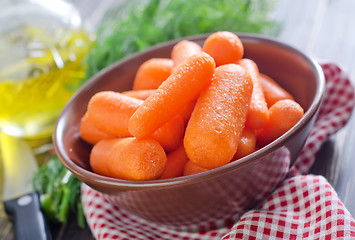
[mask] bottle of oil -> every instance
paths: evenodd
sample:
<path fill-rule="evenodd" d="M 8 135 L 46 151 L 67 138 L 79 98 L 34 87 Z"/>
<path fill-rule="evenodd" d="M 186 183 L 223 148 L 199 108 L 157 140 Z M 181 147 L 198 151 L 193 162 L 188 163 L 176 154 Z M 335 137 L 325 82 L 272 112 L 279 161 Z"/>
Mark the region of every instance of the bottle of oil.
<path fill-rule="evenodd" d="M 84 29 L 79 12 L 70 3 L 59 0 L 3 0 L 0 4 L 0 125 L 0 131 L 13 136 L 30 138 L 37 137 L 50 136 L 52 132 L 57 118 L 66 102 L 80 85 L 84 78 L 85 68 L 84 58 L 92 43 L 92 36 Z"/>
<path fill-rule="evenodd" d="M 50 140 L 57 118 L 65 104 L 82 82 L 85 76 L 85 64 L 83 60 L 93 42 L 92 35 L 84 27 L 79 13 L 74 6 L 61 0 L 0 0 L 0 200 L 2 200 L 2 193 L 7 191 L 3 184 L 5 182 L 18 183 L 9 180 L 27 176 L 30 181 L 32 175 L 37 168 L 37 163 L 28 160 L 38 155 L 38 150 L 47 145 Z M 9 143 L 22 139 L 26 146 L 37 149 L 30 151 L 24 151 L 19 148 L 9 147 Z M 1 228 L 11 225 L 6 219 L 0 207 L 0 222 Z M 8 230 L 5 234 L 0 230 L 0 235 L 7 239 Z M 8 156 L 18 156 L 18 159 L 3 157 Z M 40 154 L 47 152 L 41 150 Z"/>

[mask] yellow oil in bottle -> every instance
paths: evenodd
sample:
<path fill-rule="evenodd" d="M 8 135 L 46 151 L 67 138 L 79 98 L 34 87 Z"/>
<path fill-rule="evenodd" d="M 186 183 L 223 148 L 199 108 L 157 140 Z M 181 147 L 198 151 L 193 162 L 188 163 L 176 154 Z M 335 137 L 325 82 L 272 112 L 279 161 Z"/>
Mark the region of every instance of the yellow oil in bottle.
<path fill-rule="evenodd" d="M 48 1 L 44 0 L 24 0 L 8 1 L 0 1 L 0 152 L 0 200 L 7 195 L 9 189 L 15 190 L 18 181 L 13 179 L 17 179 L 27 176 L 31 177 L 40 161 L 45 161 L 48 150 L 51 146 L 51 137 L 57 118 L 67 101 L 78 88 L 85 77 L 86 65 L 84 59 L 93 42 L 92 36 L 83 27 L 81 16 L 75 7 L 67 1 L 59 0 Z M 4 214 L 0 203 L 0 225 L 5 226 L 9 223 Z M 3 236 L 7 238 L 7 234 Z"/>
<path fill-rule="evenodd" d="M 85 75 L 85 66 L 83 59 L 88 51 L 92 42 L 88 33 L 82 30 L 76 30 L 58 29 L 51 35 L 38 28 L 28 26 L 21 29 L 21 32 L 11 32 L 7 37 L 7 42 L 13 42 L 14 46 L 25 45 L 27 52 L 27 56 L 20 61 L 5 67 L 0 67 L 0 127 L 2 132 L 14 136 L 28 137 L 37 136 L 35 137 L 47 136 L 52 133 L 57 118 L 65 104 L 79 86 Z"/>

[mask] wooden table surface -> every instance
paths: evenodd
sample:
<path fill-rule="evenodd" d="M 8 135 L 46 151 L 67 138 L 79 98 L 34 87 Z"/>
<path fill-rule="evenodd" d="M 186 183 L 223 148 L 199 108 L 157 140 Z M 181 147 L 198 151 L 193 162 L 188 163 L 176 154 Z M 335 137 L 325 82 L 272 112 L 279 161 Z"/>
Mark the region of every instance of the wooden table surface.
<path fill-rule="evenodd" d="M 353 83 L 355 86 L 355 0 L 278 0 L 277 8 L 274 16 L 280 21 L 282 28 L 277 38 L 282 41 L 291 45 L 317 59 L 322 60 L 329 60 L 337 63 L 344 67 L 348 72 Z M 355 169 L 355 121 L 353 116 L 347 125 L 329 140 L 325 142 L 317 155 L 317 159 L 312 168 L 311 173 L 325 176 L 337 192 L 339 197 L 353 216 L 355 216 L 355 174 L 352 173 Z M 81 12 L 83 17 L 96 26 L 106 9 L 123 1 L 115 0 L 105 0 L 99 1 L 89 0 L 71 0 L 78 8 Z M 74 223 L 70 223 L 67 227 L 52 226 L 54 239 L 93 239 L 89 229 L 79 229 Z M 0 240 L 11 239 L 11 233 L 10 237 L 0 236 Z"/>

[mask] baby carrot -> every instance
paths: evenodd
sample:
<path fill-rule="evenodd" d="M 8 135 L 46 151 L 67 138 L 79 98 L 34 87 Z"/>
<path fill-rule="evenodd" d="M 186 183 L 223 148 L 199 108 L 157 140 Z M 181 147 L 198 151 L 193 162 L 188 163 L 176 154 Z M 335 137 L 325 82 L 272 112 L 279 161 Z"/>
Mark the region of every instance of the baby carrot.
<path fill-rule="evenodd" d="M 221 166 L 231 161 L 237 150 L 239 139 L 243 130 L 252 93 L 252 81 L 247 73 L 241 66 L 234 64 L 227 64 L 216 68 L 215 73 L 210 86 L 200 94 L 193 112 L 186 128 L 184 140 L 184 144 L 187 155 L 192 162 L 204 168 L 211 169 Z"/>
<path fill-rule="evenodd" d="M 157 141 L 150 139 L 137 140 L 136 138 L 130 137 L 131 138 L 126 138 L 103 140 L 98 143 L 93 147 L 90 158 L 90 163 L 96 163 L 96 167 L 92 166 L 93 170 L 108 170 L 108 176 L 120 179 L 131 180 L 152 180 L 160 177 L 164 170 L 167 162 L 167 158 L 164 150 Z M 98 167 L 99 163 L 103 163 L 103 166 Z"/>
<path fill-rule="evenodd" d="M 162 83 L 155 93 L 148 97 L 132 116 L 129 122 L 129 130 L 132 135 L 138 138 L 143 138 L 150 135 L 179 112 L 183 107 L 191 101 L 205 88 L 210 84 L 214 72 L 215 66 L 213 58 L 204 52 L 194 55 L 189 58 L 174 71 L 167 80 Z"/>
<path fill-rule="evenodd" d="M 96 127 L 89 117 L 88 113 L 86 112 L 82 118 L 81 120 L 80 127 L 80 135 L 82 139 L 89 143 L 93 145 L 100 141 L 100 140 L 112 138 L 115 138 L 115 136 L 108 134 L 107 133 L 100 130 Z"/>
<path fill-rule="evenodd" d="M 153 89 L 144 89 L 142 90 L 131 90 L 123 92 L 121 93 L 124 95 L 135 98 L 139 99 L 144 100 L 154 93 L 157 90 Z"/>
<path fill-rule="evenodd" d="M 171 59 L 173 60 L 173 64 L 172 71 L 173 71 L 182 63 L 188 58 L 193 55 L 198 53 L 202 52 L 202 47 L 198 44 L 194 42 L 186 40 L 183 40 L 179 42 L 173 47 L 173 49 L 171 53 Z"/>
<path fill-rule="evenodd" d="M 96 144 L 94 146 L 91 151 L 90 156 L 90 165 L 93 171 L 98 174 L 106 176 L 111 176 L 108 169 L 108 160 L 111 156 L 110 155 L 112 150 L 112 146 L 118 141 L 119 141 L 119 137 L 114 139 L 107 139 L 100 141 Z"/>
<path fill-rule="evenodd" d="M 128 130 L 128 123 L 129 119 L 136 110 L 143 102 L 143 100 L 132 98 L 124 95 L 117 92 L 107 91 L 101 91 L 103 92 L 96 93 L 91 99 L 88 105 L 88 113 L 90 118 L 97 128 L 111 135 L 122 137 L 127 137 L 131 136 Z"/>
<path fill-rule="evenodd" d="M 199 173 L 203 172 L 208 171 L 208 169 L 201 167 L 198 165 L 189 160 L 185 165 L 183 171 L 183 175 L 185 176 Z"/>
<path fill-rule="evenodd" d="M 179 113 L 182 118 L 184 121 L 184 122 L 186 126 L 190 118 L 196 104 L 197 99 L 191 101 L 183 107 Z"/>
<path fill-rule="evenodd" d="M 174 150 L 179 146 L 180 142 L 182 142 L 185 129 L 185 125 L 183 120 L 181 116 L 177 115 L 174 117 L 158 129 L 152 134 L 148 137 L 156 140 L 161 144 L 165 151 L 170 151 Z"/>
<path fill-rule="evenodd" d="M 266 101 L 269 108 L 275 103 L 280 100 L 287 99 L 294 100 L 293 96 L 289 93 L 272 79 L 268 76 L 260 73 L 259 78 L 260 76 L 260 81 L 262 86 L 265 98 Z"/>
<path fill-rule="evenodd" d="M 238 148 L 236 154 L 234 155 L 233 160 L 235 160 L 243 157 L 250 154 L 255 151 L 256 141 L 256 135 L 254 130 L 251 130 L 247 128 L 244 128 L 241 136 L 238 143 Z"/>
<path fill-rule="evenodd" d="M 246 126 L 251 129 L 255 129 L 262 128 L 265 124 L 269 116 L 267 104 L 265 98 L 263 91 L 262 86 L 259 79 L 259 71 L 257 66 L 253 60 L 247 59 L 243 59 L 238 62 L 249 74 L 253 82 L 253 91 L 246 122 Z"/>
<path fill-rule="evenodd" d="M 244 53 L 244 49 L 243 45 L 241 41 L 237 35 L 231 32 L 225 31 L 219 31 L 221 32 L 216 32 L 210 35 L 205 41 L 203 47 L 203 51 L 207 53 L 213 57 L 215 61 L 217 66 L 230 63 L 234 63 L 241 59 Z"/>
<path fill-rule="evenodd" d="M 132 98 L 116 92 L 105 91 L 94 95 L 89 103 L 88 112 L 90 118 L 96 127 L 102 131 L 108 134 L 119 137 L 130 137 L 131 135 L 128 130 L 128 121 L 133 114 L 144 101 L 139 99 Z M 171 119 L 153 133 L 150 137 L 157 140 L 165 148 L 166 152 L 175 149 L 183 137 L 184 131 L 184 122 L 181 117 L 178 115 Z"/>
<path fill-rule="evenodd" d="M 161 179 L 166 179 L 171 178 L 178 177 L 183 175 L 184 167 L 188 160 L 185 150 L 181 140 L 180 146 L 175 150 L 167 154 L 167 164 L 165 169 L 163 173 L 160 178 Z"/>
<path fill-rule="evenodd" d="M 304 111 L 302 107 L 297 103 L 293 100 L 285 99 L 286 100 L 281 100 L 272 105 L 269 110 L 270 115 L 268 120 L 265 126 L 261 129 L 256 131 L 257 137 L 257 142 L 259 146 L 264 146 L 269 143 L 273 141 L 289 130 L 291 128 L 303 117 Z"/>
<path fill-rule="evenodd" d="M 171 73 L 171 71 L 173 64 L 173 60 L 166 58 L 153 58 L 146 61 L 138 68 L 133 85 L 133 90 L 152 89 L 157 89 L 163 81 L 167 79 Z"/>

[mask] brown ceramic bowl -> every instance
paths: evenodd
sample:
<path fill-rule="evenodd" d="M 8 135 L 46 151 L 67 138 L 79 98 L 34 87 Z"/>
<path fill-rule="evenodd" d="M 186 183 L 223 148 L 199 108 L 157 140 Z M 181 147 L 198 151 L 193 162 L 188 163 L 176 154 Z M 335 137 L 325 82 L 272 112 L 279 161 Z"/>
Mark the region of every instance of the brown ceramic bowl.
<path fill-rule="evenodd" d="M 286 176 L 304 144 L 313 124 L 323 96 L 324 88 L 324 77 L 320 66 L 312 59 L 296 49 L 275 40 L 256 35 L 238 34 L 244 45 L 245 53 L 244 57 L 254 60 L 257 64 L 260 71 L 274 78 L 282 86 L 290 92 L 305 110 L 305 115 L 292 129 L 270 144 L 250 155 L 221 167 L 203 173 L 166 180 L 134 181 L 115 179 L 93 173 L 89 164 L 89 157 L 91 146 L 80 139 L 79 132 L 80 120 L 92 95 L 100 91 L 106 90 L 123 91 L 131 89 L 134 77 L 138 67 L 146 60 L 155 57 L 170 57 L 170 53 L 177 40 L 158 45 L 147 50 L 123 59 L 105 69 L 95 76 L 80 89 L 76 93 L 66 105 L 57 123 L 54 136 L 54 143 L 56 151 L 63 165 L 86 184 L 105 195 L 107 199 L 121 208 L 150 221 L 164 224 L 169 227 L 177 229 L 194 231 L 210 229 L 223 225 L 238 218 L 243 212 L 261 202 Z M 202 45 L 208 35 L 199 35 L 187 38 Z"/>

